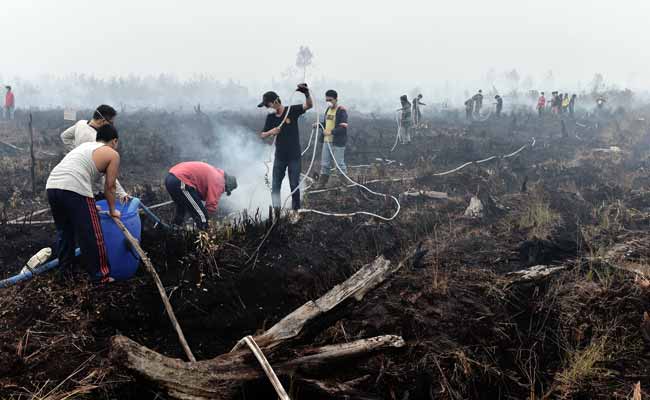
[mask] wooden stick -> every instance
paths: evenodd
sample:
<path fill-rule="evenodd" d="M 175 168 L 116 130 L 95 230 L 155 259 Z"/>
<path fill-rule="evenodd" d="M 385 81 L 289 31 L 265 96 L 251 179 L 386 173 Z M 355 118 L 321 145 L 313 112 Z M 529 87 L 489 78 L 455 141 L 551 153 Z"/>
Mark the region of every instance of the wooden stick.
<path fill-rule="evenodd" d="M 148 271 L 152 276 L 171 322 L 178 335 L 181 345 L 186 355 L 191 362 L 197 362 L 191 351 L 180 326 L 176 318 L 168 297 L 160 279 L 152 263 L 137 241 L 126 228 L 119 218 L 113 217 L 114 221 L 134 248 L 140 257 Z"/>
<path fill-rule="evenodd" d="M 29 118 L 29 123 L 28 123 L 30 138 L 30 148 L 31 170 L 32 193 L 36 193 L 35 170 L 35 159 L 34 150 L 33 127 L 33 117 L 30 111 Z"/>
<path fill-rule="evenodd" d="M 261 350 L 257 345 L 254 340 L 251 336 L 246 336 L 244 340 L 262 367 L 269 380 L 276 391 L 280 400 L 291 400 L 265 356 Z"/>

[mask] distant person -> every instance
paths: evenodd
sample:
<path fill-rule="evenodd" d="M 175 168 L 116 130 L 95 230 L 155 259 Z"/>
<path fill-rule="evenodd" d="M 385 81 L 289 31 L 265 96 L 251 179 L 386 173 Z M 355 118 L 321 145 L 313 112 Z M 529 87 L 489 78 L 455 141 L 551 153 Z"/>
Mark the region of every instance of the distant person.
<path fill-rule="evenodd" d="M 573 93 L 570 99 L 568 108 L 570 116 L 574 116 L 575 106 L 575 104 L 577 99 L 577 95 Z"/>
<path fill-rule="evenodd" d="M 275 137 L 275 154 L 273 166 L 272 187 L 272 203 L 277 213 L 281 208 L 281 184 L 288 169 L 290 187 L 293 193 L 292 198 L 292 209 L 295 211 L 300 209 L 300 191 L 298 187 L 300 181 L 301 165 L 301 150 L 298 123 L 298 119 L 308 110 L 314 106 L 307 84 L 299 84 L 296 90 L 305 95 L 305 103 L 286 106 L 282 105 L 280 97 L 273 91 L 266 92 L 262 97 L 262 101 L 257 107 L 267 107 L 268 113 L 263 130 L 260 135 L 262 138 Z"/>
<path fill-rule="evenodd" d="M 496 116 L 498 119 L 501 115 L 502 110 L 503 106 L 503 100 L 501 96 L 500 95 L 496 95 L 495 97 L 496 103 Z"/>
<path fill-rule="evenodd" d="M 599 109 L 603 109 L 606 102 L 606 99 L 602 96 L 598 96 L 598 97 L 596 101 L 597 107 Z"/>
<path fill-rule="evenodd" d="M 85 142 L 70 152 L 52 169 L 46 184 L 47 196 L 57 232 L 57 253 L 61 268 L 70 265 L 74 257 L 75 249 L 75 237 L 78 239 L 82 257 L 85 261 L 87 270 L 93 281 L 110 282 L 110 267 L 93 191 L 93 183 L 104 177 L 104 193 L 109 209 L 109 216 L 120 218 L 120 212 L 116 208 L 116 180 L 119 173 L 120 157 L 117 151 L 119 134 L 112 125 L 104 125 L 98 129 L 95 142 Z"/>
<path fill-rule="evenodd" d="M 14 120 L 15 104 L 15 97 L 11 86 L 5 86 L 6 91 L 4 109 L 4 115 L 6 120 Z"/>
<path fill-rule="evenodd" d="M 191 215 L 199 229 L 204 230 L 208 227 L 209 213 L 216 213 L 221 196 L 224 192 L 229 196 L 237 187 L 237 181 L 235 177 L 228 174 L 223 170 L 203 162 L 191 161 L 177 164 L 170 169 L 165 181 L 165 186 L 176 206 L 174 224 L 182 227 L 187 213 Z"/>
<path fill-rule="evenodd" d="M 474 106 L 474 102 L 473 98 L 470 98 L 466 100 L 464 104 L 465 105 L 466 117 L 467 120 L 472 120 L 472 115 Z"/>
<path fill-rule="evenodd" d="M 412 119 L 411 108 L 411 104 L 408 100 L 407 95 L 403 95 L 400 97 L 401 107 L 398 111 L 400 113 L 399 120 L 398 135 L 401 139 L 402 144 L 411 144 L 411 129 Z"/>
<path fill-rule="evenodd" d="M 420 94 L 413 100 L 412 109 L 413 123 L 414 127 L 418 128 L 420 126 L 421 122 L 421 115 L 420 106 L 424 106 L 427 105 L 420 100 L 424 97 L 422 96 L 424 95 Z"/>
<path fill-rule="evenodd" d="M 550 105 L 551 111 L 554 115 L 556 113 L 557 99 L 557 92 L 553 91 L 551 94 Z"/>
<path fill-rule="evenodd" d="M 347 174 L 347 168 L 345 162 L 345 148 L 347 140 L 348 116 L 346 108 L 338 104 L 338 93 L 334 90 L 328 90 L 325 94 L 325 98 L 328 106 L 325 112 L 322 124 L 324 128 L 319 139 L 322 144 L 321 165 L 321 170 L 317 187 L 321 188 L 326 186 L 328 182 L 331 168 L 335 167 L 333 160 L 335 160 L 343 173 Z M 340 178 L 342 184 L 345 183 L 345 179 L 342 175 Z M 332 153 L 334 158 L 332 159 Z"/>
<path fill-rule="evenodd" d="M 569 111 L 570 99 L 568 93 L 565 93 L 562 99 L 561 108 L 562 106 L 562 113 L 566 113 Z"/>
<path fill-rule="evenodd" d="M 480 112 L 482 108 L 483 98 L 482 90 L 478 90 L 478 92 L 473 96 L 474 108 L 474 113 L 478 115 Z"/>
<path fill-rule="evenodd" d="M 541 92 L 537 102 L 537 106 L 538 116 L 541 118 L 543 114 L 543 112 L 546 106 L 546 99 L 544 95 L 544 92 Z"/>
<path fill-rule="evenodd" d="M 86 120 L 79 120 L 72 126 L 61 133 L 60 137 L 67 151 L 70 151 L 84 143 L 92 143 L 96 141 L 97 133 L 100 128 L 107 125 L 112 125 L 117 114 L 116 110 L 112 107 L 108 105 L 101 105 L 96 108 L 90 121 Z M 116 181 L 116 188 L 117 194 L 121 201 L 125 202 L 129 196 L 122 186 L 119 181 Z"/>

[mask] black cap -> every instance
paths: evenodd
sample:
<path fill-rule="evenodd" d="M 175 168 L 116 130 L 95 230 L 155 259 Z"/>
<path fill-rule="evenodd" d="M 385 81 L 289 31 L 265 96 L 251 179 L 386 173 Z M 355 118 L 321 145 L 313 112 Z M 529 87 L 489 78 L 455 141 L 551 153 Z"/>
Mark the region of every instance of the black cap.
<path fill-rule="evenodd" d="M 267 103 L 272 102 L 273 102 L 279 99 L 279 97 L 277 93 L 273 91 L 269 91 L 265 93 L 264 93 L 262 98 L 262 102 L 258 104 L 258 107 L 264 107 Z"/>

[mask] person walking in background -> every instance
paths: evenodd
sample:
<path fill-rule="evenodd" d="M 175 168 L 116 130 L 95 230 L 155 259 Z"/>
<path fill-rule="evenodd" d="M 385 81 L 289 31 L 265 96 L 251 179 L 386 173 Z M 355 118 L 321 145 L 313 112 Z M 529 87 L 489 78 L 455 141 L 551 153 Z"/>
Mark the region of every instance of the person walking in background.
<path fill-rule="evenodd" d="M 575 106 L 575 104 L 577 99 L 577 95 L 573 93 L 570 99 L 568 108 L 570 116 L 574 116 Z"/>
<path fill-rule="evenodd" d="M 400 96 L 401 108 L 397 110 L 400 114 L 399 119 L 398 135 L 401 139 L 402 144 L 411 144 L 411 129 L 412 119 L 411 108 L 411 104 L 408 100 L 407 95 Z"/>
<path fill-rule="evenodd" d="M 474 106 L 474 102 L 473 98 L 470 98 L 466 100 L 464 104 L 465 106 L 466 116 L 466 120 L 472 120 L 472 115 Z"/>
<path fill-rule="evenodd" d="M 347 140 L 348 116 L 347 110 L 342 106 L 338 104 L 338 93 L 334 90 L 328 90 L 325 94 L 326 101 L 328 106 L 325 112 L 324 119 L 322 124 L 324 128 L 320 136 L 319 141 L 322 145 L 321 164 L 321 170 L 317 187 L 322 188 L 326 186 L 328 181 L 333 160 L 335 161 L 343 173 L 347 174 L 347 168 L 345 164 L 345 148 Z M 345 184 L 345 178 L 341 175 L 339 184 Z"/>
<path fill-rule="evenodd" d="M 538 116 L 541 118 L 543 114 L 543 112 L 546 106 L 546 99 L 544 93 L 545 92 L 541 92 L 537 102 L 537 106 Z"/>
<path fill-rule="evenodd" d="M 496 95 L 495 97 L 496 103 L 496 116 L 498 119 L 501 115 L 502 110 L 503 106 L 503 100 L 501 96 L 500 95 Z"/>
<path fill-rule="evenodd" d="M 237 181 L 235 177 L 228 174 L 223 170 L 203 162 L 191 161 L 177 164 L 170 169 L 165 181 L 165 186 L 176 206 L 176 210 L 173 223 L 178 226 L 183 226 L 185 215 L 189 212 L 199 229 L 204 230 L 208 228 L 208 213 L 216 213 L 219 201 L 224 192 L 229 196 L 237 187 Z"/>
<path fill-rule="evenodd" d="M 314 106 L 307 84 L 298 84 L 297 90 L 305 95 L 305 103 L 292 105 L 285 107 L 277 93 L 271 91 L 264 93 L 262 100 L 257 107 L 267 107 L 268 113 L 263 130 L 260 135 L 261 138 L 275 137 L 275 155 L 273 165 L 272 188 L 272 204 L 278 214 L 282 206 L 280 193 L 282 182 L 288 170 L 290 187 L 292 191 L 292 208 L 295 212 L 300 209 L 300 191 L 298 187 L 300 181 L 301 165 L 301 150 L 298 123 L 299 118 L 308 110 Z"/>
<path fill-rule="evenodd" d="M 421 122 L 421 115 L 420 106 L 423 105 L 421 106 L 427 105 L 421 101 L 424 95 L 420 94 L 413 100 L 412 108 L 413 124 L 416 129 L 420 126 Z"/>
<path fill-rule="evenodd" d="M 567 113 L 569 109 L 570 101 L 570 99 L 568 93 L 565 93 L 563 98 L 562 99 L 561 107 L 562 111 L 562 113 Z"/>
<path fill-rule="evenodd" d="M 478 90 L 478 92 L 473 96 L 474 108 L 474 114 L 479 115 L 482 108 L 483 99 L 482 90 Z"/>
<path fill-rule="evenodd" d="M 7 85 L 5 87 L 6 91 L 4 107 L 4 116 L 6 120 L 14 120 L 15 104 L 15 97 L 13 92 L 12 87 Z"/>

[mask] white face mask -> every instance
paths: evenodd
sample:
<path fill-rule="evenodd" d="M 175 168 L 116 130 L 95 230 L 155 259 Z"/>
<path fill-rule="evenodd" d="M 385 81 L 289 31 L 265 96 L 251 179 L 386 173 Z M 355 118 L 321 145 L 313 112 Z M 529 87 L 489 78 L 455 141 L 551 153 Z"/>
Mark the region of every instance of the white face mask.
<path fill-rule="evenodd" d="M 327 107 L 333 108 L 335 107 L 333 102 L 329 101 L 328 101 L 325 103 L 329 106 Z"/>
<path fill-rule="evenodd" d="M 268 107 L 267 112 L 269 115 L 272 114 L 276 114 L 276 110 L 273 108 L 269 108 Z"/>

